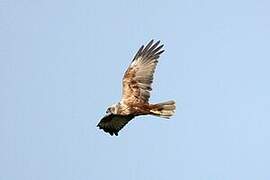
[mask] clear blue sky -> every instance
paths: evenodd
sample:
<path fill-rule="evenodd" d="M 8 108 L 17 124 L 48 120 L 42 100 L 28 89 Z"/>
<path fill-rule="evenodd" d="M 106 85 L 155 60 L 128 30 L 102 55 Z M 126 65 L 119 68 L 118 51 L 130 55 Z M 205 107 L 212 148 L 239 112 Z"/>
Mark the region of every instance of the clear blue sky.
<path fill-rule="evenodd" d="M 64 0 L 58 1 L 5 0 L 0 2 L 0 143 L 0 180 L 7 180 L 115 180 L 161 180 L 170 179 L 193 180 L 270 180 L 270 49 L 270 2 L 266 0 L 234 0 L 218 1 L 212 0 L 152 1 L 105 1 L 99 0 L 69 1 Z M 163 41 L 166 51 L 161 57 L 156 73 L 151 102 L 158 102 L 171 99 L 177 100 L 177 111 L 175 116 L 168 121 L 155 117 L 146 116 L 137 118 L 123 129 L 118 137 L 112 137 L 95 127 L 109 105 L 119 100 L 121 95 L 121 78 L 131 59 L 140 46 L 153 38 Z"/>

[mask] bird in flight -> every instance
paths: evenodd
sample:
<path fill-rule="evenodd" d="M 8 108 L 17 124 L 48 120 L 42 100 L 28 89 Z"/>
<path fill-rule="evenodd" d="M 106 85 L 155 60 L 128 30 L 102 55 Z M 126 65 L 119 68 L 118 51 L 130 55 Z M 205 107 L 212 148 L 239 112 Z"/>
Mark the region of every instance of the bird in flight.
<path fill-rule="evenodd" d="M 160 41 L 155 42 L 152 39 L 145 47 L 143 44 L 134 57 L 131 63 L 126 71 L 122 80 L 122 97 L 119 103 L 114 104 L 107 109 L 106 114 L 100 121 L 97 126 L 98 127 L 113 136 L 114 135 L 118 136 L 118 132 L 130 121 L 136 116 L 145 115 L 153 115 L 155 116 L 169 119 L 174 113 L 176 106 L 174 101 L 172 100 L 160 103 L 154 104 L 149 103 L 150 91 L 152 90 L 151 85 L 153 81 L 153 75 L 155 71 L 160 55 L 164 52 L 163 47 L 165 45 L 160 45 Z"/>

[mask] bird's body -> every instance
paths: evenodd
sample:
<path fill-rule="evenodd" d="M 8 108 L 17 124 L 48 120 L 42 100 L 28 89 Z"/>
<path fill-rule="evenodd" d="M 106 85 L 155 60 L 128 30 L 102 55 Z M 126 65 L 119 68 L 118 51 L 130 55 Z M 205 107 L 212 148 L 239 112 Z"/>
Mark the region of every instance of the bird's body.
<path fill-rule="evenodd" d="M 123 90 L 122 94 L 122 98 L 120 102 L 111 106 L 107 110 L 107 115 L 104 117 L 102 119 L 97 126 L 101 129 L 108 133 L 118 135 L 118 132 L 131 120 L 135 117 L 141 115 L 153 115 L 165 118 L 172 116 L 176 107 L 174 101 L 169 101 L 161 103 L 155 104 L 149 104 L 150 91 L 152 90 L 151 85 L 153 81 L 153 76 L 158 60 L 159 56 L 165 51 L 162 49 L 163 45 L 159 45 L 159 41 L 154 44 L 152 39 L 146 46 L 147 47 L 142 46 L 136 54 L 132 62 L 127 70 L 124 75 L 122 82 Z"/>

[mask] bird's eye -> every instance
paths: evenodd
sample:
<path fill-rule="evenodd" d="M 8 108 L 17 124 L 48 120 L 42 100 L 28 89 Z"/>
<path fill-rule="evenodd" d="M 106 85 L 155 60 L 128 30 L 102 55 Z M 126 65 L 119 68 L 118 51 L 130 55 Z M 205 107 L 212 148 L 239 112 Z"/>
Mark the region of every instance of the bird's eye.
<path fill-rule="evenodd" d="M 109 107 L 106 111 L 106 113 L 110 113 L 111 111 L 111 109 Z"/>

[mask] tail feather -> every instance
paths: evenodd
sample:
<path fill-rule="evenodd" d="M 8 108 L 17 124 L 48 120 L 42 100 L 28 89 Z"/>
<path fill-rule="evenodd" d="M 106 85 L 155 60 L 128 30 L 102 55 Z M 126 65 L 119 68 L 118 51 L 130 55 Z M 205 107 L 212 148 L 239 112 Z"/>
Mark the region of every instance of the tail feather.
<path fill-rule="evenodd" d="M 171 100 L 172 101 L 168 101 L 160 103 L 153 105 L 152 109 L 150 111 L 152 114 L 153 115 L 160 117 L 169 119 L 174 113 L 175 112 L 176 106 L 175 101 Z"/>

